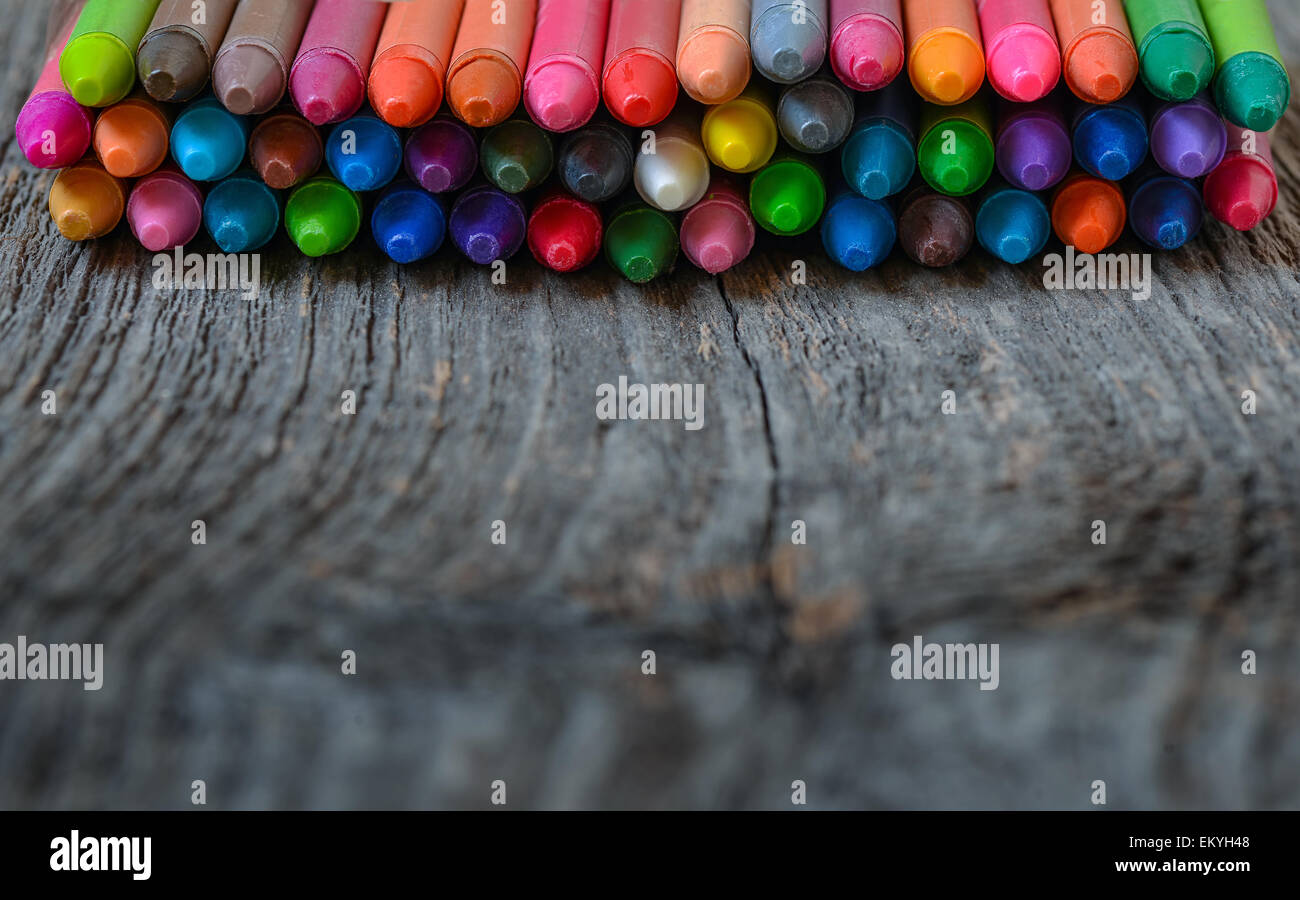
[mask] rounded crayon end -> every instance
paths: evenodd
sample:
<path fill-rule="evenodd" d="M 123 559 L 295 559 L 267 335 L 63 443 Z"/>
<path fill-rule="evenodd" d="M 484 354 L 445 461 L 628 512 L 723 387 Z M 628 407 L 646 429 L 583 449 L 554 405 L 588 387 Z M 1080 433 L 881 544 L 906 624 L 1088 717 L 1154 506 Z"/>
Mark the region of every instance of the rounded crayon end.
<path fill-rule="evenodd" d="M 570 241 L 557 240 L 546 248 L 544 255 L 546 265 L 553 270 L 559 272 L 567 272 L 573 270 L 577 265 L 579 257 L 576 249 Z"/>
<path fill-rule="evenodd" d="M 967 192 L 971 182 L 970 174 L 965 167 L 953 164 L 945 168 L 938 173 L 936 178 L 938 185 L 944 192 L 954 195 L 960 195 Z"/>
<path fill-rule="evenodd" d="M 677 72 L 683 86 L 688 94 L 697 101 L 711 105 L 724 103 L 740 95 L 749 81 L 751 56 L 747 42 L 732 33 L 707 31 L 689 39 L 680 47 L 677 60 Z"/>
<path fill-rule="evenodd" d="M 884 80 L 884 68 L 879 60 L 872 56 L 859 56 L 852 59 L 849 65 L 849 70 L 855 82 L 860 85 L 878 85 Z"/>
<path fill-rule="evenodd" d="M 1096 163 L 1098 174 L 1110 181 L 1119 181 L 1131 173 L 1130 159 L 1126 153 L 1116 150 L 1106 150 L 1097 158 Z"/>
<path fill-rule="evenodd" d="M 658 273 L 657 268 L 653 260 L 645 256 L 633 256 L 625 261 L 625 275 L 631 281 L 638 284 L 648 282 L 654 279 Z"/>
<path fill-rule="evenodd" d="M 472 260 L 481 264 L 491 263 L 499 258 L 501 254 L 501 248 L 499 243 L 492 235 L 482 234 L 476 234 L 469 239 L 466 245 L 466 253 Z"/>
<path fill-rule="evenodd" d="M 532 118 L 546 129 L 553 132 L 566 132 L 582 126 L 594 115 L 601 99 L 594 80 L 587 71 L 566 60 L 557 60 L 542 65 L 529 75 L 524 88 L 525 105 Z"/>
<path fill-rule="evenodd" d="M 354 159 L 343 167 L 339 173 L 339 180 L 351 190 L 361 192 L 371 190 L 379 186 L 376 182 L 376 174 L 370 166 Z"/>
<path fill-rule="evenodd" d="M 136 235 L 143 248 L 153 252 L 160 252 L 173 247 L 174 243 L 168 230 L 163 224 L 156 222 L 150 222 L 140 227 Z"/>
<path fill-rule="evenodd" d="M 1290 98 L 1290 82 L 1285 70 L 1273 57 L 1261 52 L 1249 51 L 1239 53 L 1222 64 L 1215 80 L 1214 88 L 1215 100 L 1224 117 L 1237 126 L 1260 132 L 1270 130 L 1285 111 Z"/>
<path fill-rule="evenodd" d="M 219 224 L 213 233 L 213 237 L 221 249 L 226 253 L 242 252 L 248 248 L 250 244 L 249 234 L 242 224 L 231 219 L 227 219 Z"/>
<path fill-rule="evenodd" d="M 1172 250 L 1181 247 L 1188 238 L 1187 227 L 1181 222 L 1165 222 L 1158 228 L 1156 236 L 1158 244 L 1164 249 Z"/>
<path fill-rule="evenodd" d="M 1032 253 L 1032 248 L 1029 240 L 1020 235 L 1005 235 L 998 243 L 998 257 L 1011 264 L 1018 264 L 1025 261 Z"/>
<path fill-rule="evenodd" d="M 303 226 L 296 235 L 296 242 L 303 253 L 310 257 L 320 257 L 329 253 L 331 245 L 330 237 L 322 230 L 309 226 Z"/>
<path fill-rule="evenodd" d="M 723 243 L 715 242 L 703 245 L 696 250 L 698 260 L 702 268 L 711 274 L 717 274 L 731 268 L 735 263 L 735 259 L 730 249 Z"/>
<path fill-rule="evenodd" d="M 1091 89 L 1092 94 L 1100 103 L 1109 103 L 1120 99 L 1123 89 L 1123 83 L 1116 75 L 1107 72 L 1099 74 L 1092 80 Z"/>
<path fill-rule="evenodd" d="M 776 80 L 786 83 L 791 83 L 801 79 L 808 74 L 802 54 L 797 50 L 791 47 L 782 47 L 774 53 L 771 60 L 772 74 L 776 76 Z"/>
<path fill-rule="evenodd" d="M 830 56 L 832 68 L 837 76 L 848 86 L 859 91 L 873 91 L 884 87 L 896 77 L 903 67 L 905 53 L 902 36 L 898 28 L 884 17 L 870 14 L 848 17 L 840 23 L 830 41 Z"/>
<path fill-rule="evenodd" d="M 93 225 L 91 218 L 85 212 L 78 210 L 65 210 L 56 217 L 56 225 L 61 234 L 70 241 L 78 242 L 87 240 L 92 237 Z"/>
<path fill-rule="evenodd" d="M 60 58 L 60 74 L 69 93 L 83 106 L 96 107 L 109 106 L 125 98 L 136 82 L 135 47 L 128 48 L 116 37 L 106 33 L 92 32 L 69 41 Z"/>
<path fill-rule="evenodd" d="M 114 146 L 105 150 L 101 157 L 101 161 L 109 174 L 121 178 L 131 178 L 144 173 L 137 171 L 139 164 L 135 155 L 131 150 L 123 146 Z"/>
<path fill-rule="evenodd" d="M 685 205 L 685 196 L 681 187 L 676 184 L 669 183 L 659 185 L 650 191 L 650 201 L 659 208 L 666 211 L 676 211 Z"/>
<path fill-rule="evenodd" d="M 451 189 L 453 185 L 453 177 L 451 171 L 444 165 L 436 163 L 429 163 L 418 172 L 418 180 L 422 187 L 431 193 L 442 193 Z"/>
<path fill-rule="evenodd" d="M 385 241 L 383 247 L 386 254 L 395 262 L 402 264 L 409 264 L 417 261 L 422 257 L 421 249 L 413 235 L 404 233 L 390 235 Z"/>
<path fill-rule="evenodd" d="M 632 95 L 623 99 L 621 105 L 616 103 L 610 105 L 611 112 L 623 122 L 637 126 L 645 124 L 651 124 L 652 101 L 644 95 Z"/>
<path fill-rule="evenodd" d="M 1141 62 L 1142 78 L 1152 92 L 1162 99 L 1178 101 L 1188 100 L 1208 85 L 1214 74 L 1215 61 L 1212 47 L 1199 33 L 1176 26 L 1154 35 L 1144 42 L 1145 46 Z"/>
<path fill-rule="evenodd" d="M 153 71 L 144 76 L 142 81 L 148 94 L 155 99 L 164 102 L 172 100 L 177 92 L 176 80 L 171 73 L 163 71 Z"/>
<path fill-rule="evenodd" d="M 1244 232 L 1254 229 L 1265 218 L 1260 213 L 1258 206 L 1251 201 L 1242 199 L 1229 206 L 1224 217 L 1228 225 L 1236 230 Z"/>
<path fill-rule="evenodd" d="M 1243 118 L 1245 122 L 1245 127 L 1255 131 L 1261 132 L 1270 130 L 1280 118 L 1285 109 L 1273 98 L 1261 98 L 1250 104 Z"/>
<path fill-rule="evenodd" d="M 97 77 L 90 75 L 85 75 L 80 77 L 74 82 L 67 85 L 69 91 L 78 102 L 85 106 L 96 107 L 108 105 L 108 92 L 102 82 Z"/>
<path fill-rule="evenodd" d="M 1025 188 L 1032 191 L 1041 191 L 1050 186 L 1051 178 L 1051 173 L 1045 164 L 1034 163 L 1025 166 L 1020 172 L 1020 181 Z"/>
<path fill-rule="evenodd" d="M 396 128 L 413 128 L 425 123 L 435 115 L 442 100 L 442 85 L 424 62 L 401 55 L 377 58 L 372 68 L 368 88 L 368 95 L 373 109 L 384 121 Z"/>
<path fill-rule="evenodd" d="M 256 109 L 256 99 L 252 91 L 247 87 L 238 85 L 232 87 L 223 93 L 220 99 L 227 110 L 237 115 L 249 115 L 254 113 Z"/>
<path fill-rule="evenodd" d="M 266 184 L 272 188 L 281 190 L 291 188 L 295 183 L 296 176 L 292 167 L 285 161 L 274 159 L 266 163 L 262 168 L 260 174 Z"/>
<path fill-rule="evenodd" d="M 918 41 L 910 55 L 909 74 L 913 85 L 923 98 L 940 105 L 956 105 L 972 97 L 983 82 L 985 75 L 985 56 L 978 42 L 965 35 L 959 36 L 951 32 L 940 31 Z"/>
<path fill-rule="evenodd" d="M 891 178 L 884 172 L 877 169 L 861 173 L 857 181 L 858 191 L 868 198 L 878 200 L 889 196 L 892 191 Z"/>
<path fill-rule="evenodd" d="M 719 96 L 726 92 L 727 86 L 727 76 L 719 69 L 707 69 L 698 73 L 696 79 L 697 91 L 707 96 Z"/>
<path fill-rule="evenodd" d="M 461 120 L 474 127 L 492 127 L 506 120 L 519 104 L 521 87 L 517 70 L 504 60 L 493 57 L 478 57 L 449 76 L 446 93 L 450 107 Z"/>
<path fill-rule="evenodd" d="M 824 122 L 816 120 L 810 120 L 802 125 L 799 131 L 799 138 L 803 148 L 822 148 L 830 144 L 831 138 L 828 128 Z"/>
<path fill-rule="evenodd" d="M 721 146 L 717 151 L 719 159 L 723 167 L 732 171 L 744 171 L 754 164 L 754 156 L 749 147 L 744 142 L 732 141 Z"/>
<path fill-rule="evenodd" d="M 374 107 L 376 112 L 387 123 L 398 128 L 407 128 L 419 124 L 415 107 L 405 99 L 400 97 L 389 97 Z"/>
<path fill-rule="evenodd" d="M 1011 82 L 1010 91 L 1013 100 L 1020 102 L 1031 102 L 1041 98 L 1044 94 L 1044 81 L 1037 73 L 1029 71 L 1021 71 L 1016 73 Z"/>
<path fill-rule="evenodd" d="M 612 115 L 622 123 L 636 127 L 645 127 L 659 123 L 673 110 L 678 94 L 679 84 L 675 67 L 661 57 L 637 51 L 629 51 L 607 65 L 602 88 L 605 104 Z"/>
<path fill-rule="evenodd" d="M 1041 28 L 1025 23 L 1009 26 L 1004 39 L 993 38 L 988 48 L 987 67 L 988 78 L 997 92 L 1013 102 L 1031 102 L 1041 99 L 1054 88 L 1061 74 L 1061 53 L 1054 37 Z"/>
<path fill-rule="evenodd" d="M 217 163 L 211 154 L 200 148 L 190 148 L 182 152 L 177 160 L 185 174 L 195 181 L 213 181 L 217 176 Z"/>
<path fill-rule="evenodd" d="M 1195 178 L 1205 173 L 1205 155 L 1198 150 L 1187 150 L 1179 156 L 1175 164 L 1176 174 L 1186 178 Z"/>
<path fill-rule="evenodd" d="M 792 232 L 799 228 L 801 217 L 798 207 L 792 203 L 782 202 L 773 206 L 769 212 L 770 220 L 775 228 L 783 232 Z"/>
<path fill-rule="evenodd" d="M 529 175 L 527 170 L 520 164 L 513 162 L 507 162 L 498 167 L 493 175 L 493 180 L 500 188 L 508 193 L 515 194 L 520 193 L 529 187 Z"/>
<path fill-rule="evenodd" d="M 965 81 L 959 73 L 948 71 L 936 74 L 930 83 L 931 93 L 937 102 L 948 104 L 956 104 L 960 101 L 965 91 Z"/>
<path fill-rule="evenodd" d="M 333 122 L 338 114 L 334 103 L 328 98 L 321 96 L 317 96 L 308 99 L 303 102 L 300 110 L 305 117 L 315 125 L 320 126 Z"/>
<path fill-rule="evenodd" d="M 1181 100 L 1189 99 L 1197 93 L 1200 88 L 1199 78 L 1195 73 L 1187 69 L 1179 69 L 1169 72 L 1166 89 L 1170 99 Z"/>
<path fill-rule="evenodd" d="M 587 171 L 578 176 L 574 183 L 575 193 L 583 197 L 594 197 L 602 195 L 606 189 L 603 179 L 593 171 Z"/>
<path fill-rule="evenodd" d="M 1108 246 L 1108 232 L 1102 224 L 1095 222 L 1087 222 L 1077 226 L 1074 233 L 1075 246 L 1079 251 L 1089 254 L 1094 254 L 1103 250 Z"/>

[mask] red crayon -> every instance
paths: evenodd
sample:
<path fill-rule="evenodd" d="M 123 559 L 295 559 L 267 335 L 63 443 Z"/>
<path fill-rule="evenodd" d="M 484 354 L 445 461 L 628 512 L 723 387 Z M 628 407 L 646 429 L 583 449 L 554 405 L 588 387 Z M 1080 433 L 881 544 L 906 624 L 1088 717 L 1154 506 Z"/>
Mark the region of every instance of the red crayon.
<path fill-rule="evenodd" d="M 557 132 L 573 130 L 587 123 L 600 105 L 601 91 L 600 78 L 610 10 L 609 0 L 539 0 L 537 19 L 524 85 L 525 105 L 532 118 L 545 129 Z"/>
<path fill-rule="evenodd" d="M 603 225 L 601 214 L 595 206 L 558 189 L 551 192 L 537 203 L 528 221 L 527 240 L 530 250 L 539 263 L 557 272 L 569 272 L 585 267 L 595 259 L 601 248 Z"/>
<path fill-rule="evenodd" d="M 389 6 L 378 0 L 318 0 L 309 22 L 290 74 L 290 92 L 296 106 L 308 120 L 317 125 L 343 121 L 356 113 L 365 101 L 370 68 Z"/>
<path fill-rule="evenodd" d="M 1258 225 L 1273 211 L 1278 199 L 1278 185 L 1272 158 L 1269 133 L 1252 131 L 1228 124 L 1228 151 L 1221 162 L 1204 180 L 1204 196 L 1206 205 L 1215 218 L 1239 231 L 1249 231 Z"/>
<path fill-rule="evenodd" d="M 648 127 L 659 123 L 671 113 L 676 103 L 678 92 L 675 58 L 681 11 L 681 0 L 612 0 L 602 79 L 603 96 L 607 109 L 619 121 L 634 127 Z"/>

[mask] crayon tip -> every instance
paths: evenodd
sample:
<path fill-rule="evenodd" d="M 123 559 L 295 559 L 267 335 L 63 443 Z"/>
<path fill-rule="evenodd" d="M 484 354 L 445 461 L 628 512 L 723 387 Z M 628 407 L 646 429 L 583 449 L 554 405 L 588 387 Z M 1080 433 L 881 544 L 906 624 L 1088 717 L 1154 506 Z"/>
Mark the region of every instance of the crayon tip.
<path fill-rule="evenodd" d="M 706 69 L 699 73 L 696 80 L 700 92 L 709 97 L 716 97 L 722 95 L 727 87 L 726 75 L 718 69 Z"/>
<path fill-rule="evenodd" d="M 414 123 L 416 113 L 410 103 L 404 98 L 394 96 L 386 99 L 380 103 L 376 111 L 384 121 L 396 127 L 408 127 Z"/>
<path fill-rule="evenodd" d="M 1109 232 L 1103 224 L 1094 219 L 1077 225 L 1073 235 L 1077 249 L 1084 253 L 1091 254 L 1103 251 L 1108 244 Z"/>
<path fill-rule="evenodd" d="M 1205 171 L 1205 155 L 1197 150 L 1188 150 L 1179 157 L 1176 164 L 1177 174 L 1187 178 L 1196 177 Z"/>
<path fill-rule="evenodd" d="M 497 260 L 501 254 L 501 248 L 499 243 L 493 236 L 481 233 L 473 236 L 468 240 L 466 248 L 467 254 L 472 260 L 482 263 L 488 263 Z"/>
<path fill-rule="evenodd" d="M 134 153 L 124 146 L 116 146 L 106 150 L 101 161 L 108 172 L 116 177 L 131 177 L 137 170 L 138 164 Z"/>
<path fill-rule="evenodd" d="M 92 223 L 90 218 L 86 213 L 76 210 L 67 210 L 59 214 L 56 220 L 57 228 L 64 237 L 72 241 L 83 241 L 89 239 L 92 233 Z"/>
<path fill-rule="evenodd" d="M 554 270 L 562 272 L 571 271 L 576 265 L 578 261 L 578 252 L 571 242 L 561 240 L 557 240 L 546 248 L 545 255 L 546 264 Z"/>
<path fill-rule="evenodd" d="M 736 141 L 730 141 L 718 149 L 720 160 L 725 168 L 735 171 L 742 171 L 748 169 L 754 161 L 753 155 L 750 148 L 744 142 Z"/>
<path fill-rule="evenodd" d="M 1259 215 L 1259 210 L 1253 202 L 1247 199 L 1242 199 L 1232 204 L 1227 211 L 1226 219 L 1228 224 L 1236 230 L 1241 231 L 1250 231 L 1260 223 L 1263 217 Z"/>
<path fill-rule="evenodd" d="M 273 159 L 263 165 L 261 174 L 264 182 L 272 188 L 283 189 L 293 186 L 296 174 L 291 166 L 283 160 Z"/>
<path fill-rule="evenodd" d="M 802 54 L 793 47 L 783 47 L 775 52 L 772 58 L 772 73 L 786 81 L 791 81 L 801 78 L 804 74 L 805 66 Z"/>
<path fill-rule="evenodd" d="M 1112 149 L 1104 152 L 1099 156 L 1096 162 L 1098 173 L 1107 180 L 1117 181 L 1127 176 L 1132 171 L 1127 154 L 1121 151 Z"/>
<path fill-rule="evenodd" d="M 633 256 L 625 261 L 625 273 L 627 278 L 635 283 L 645 283 L 654 279 L 657 273 L 656 265 L 648 256 Z"/>
<path fill-rule="evenodd" d="M 232 219 L 227 219 L 219 224 L 213 234 L 213 238 L 220 247 L 227 252 L 238 252 L 248 247 L 250 242 L 247 230 L 238 222 Z"/>
<path fill-rule="evenodd" d="M 1200 85 L 1196 73 L 1184 68 L 1180 68 L 1168 73 L 1168 90 L 1172 96 L 1180 98 L 1189 98 L 1196 93 Z"/>
<path fill-rule="evenodd" d="M 696 251 L 701 267 L 711 274 L 716 274 L 730 269 L 735 263 L 734 255 L 724 243 L 718 242 L 712 242 L 699 247 Z"/>
<path fill-rule="evenodd" d="M 236 85 L 225 91 L 221 99 L 228 111 L 237 115 L 248 115 L 254 112 L 256 101 L 250 88 L 242 85 Z"/>
<path fill-rule="evenodd" d="M 311 257 L 318 257 L 327 254 L 332 246 L 328 235 L 314 223 L 304 223 L 301 229 L 296 236 L 296 242 L 304 254 Z"/>
<path fill-rule="evenodd" d="M 388 237 L 384 245 L 385 252 L 392 260 L 400 264 L 408 264 L 419 260 L 421 252 L 412 234 L 398 233 Z"/>
<path fill-rule="evenodd" d="M 324 96 L 316 96 L 309 99 L 303 104 L 302 113 L 309 121 L 318 126 L 326 124 L 334 120 L 337 115 L 337 111 L 332 101 Z"/>
<path fill-rule="evenodd" d="M 1045 94 L 1043 80 L 1037 73 L 1027 70 L 1022 70 L 1014 74 L 1011 85 L 1011 92 L 1015 95 L 1014 99 L 1021 102 L 1031 102 L 1040 98 Z"/>
<path fill-rule="evenodd" d="M 500 188 L 509 193 L 516 194 L 521 192 L 527 188 L 529 183 L 529 174 L 523 166 L 516 162 L 505 162 L 495 171 L 493 179 Z"/>
<path fill-rule="evenodd" d="M 535 72 L 525 84 L 525 98 L 527 110 L 538 123 L 548 130 L 562 132 L 571 130 L 585 124 L 600 104 L 600 94 L 587 74 L 575 64 L 564 61 L 552 61 Z"/>
<path fill-rule="evenodd" d="M 945 191 L 954 194 L 964 194 L 970 186 L 970 175 L 964 166 L 953 164 L 944 169 L 938 175 L 938 181 Z"/>
<path fill-rule="evenodd" d="M 965 81 L 959 73 L 948 71 L 943 71 L 934 76 L 930 84 L 931 92 L 936 100 L 942 103 L 954 104 L 960 100 L 965 90 Z"/>
<path fill-rule="evenodd" d="M 634 94 L 625 98 L 621 104 L 622 119 L 628 121 L 649 124 L 653 108 L 652 101 L 644 95 Z"/>
<path fill-rule="evenodd" d="M 1250 106 L 1244 117 L 1247 128 L 1257 131 L 1268 131 L 1274 126 L 1282 114 L 1283 108 L 1271 98 L 1258 98 Z"/>
<path fill-rule="evenodd" d="M 809 120 L 803 124 L 799 131 L 799 138 L 804 148 L 823 147 L 830 143 L 830 134 L 825 122 L 817 120 Z"/>
<path fill-rule="evenodd" d="M 850 70 L 854 79 L 858 84 L 869 85 L 874 85 L 884 79 L 884 69 L 879 60 L 873 56 L 853 56 L 850 61 Z"/>
<path fill-rule="evenodd" d="M 1039 191 L 1048 187 L 1051 179 L 1051 174 L 1046 166 L 1040 163 L 1033 163 L 1024 167 L 1020 173 L 1020 179 L 1026 189 L 1033 191 Z"/>
<path fill-rule="evenodd" d="M 431 193 L 440 193 L 450 190 L 452 186 L 452 173 L 446 166 L 439 163 L 431 162 L 424 166 L 418 174 L 418 180 L 422 187 Z"/>
<path fill-rule="evenodd" d="M 196 181 L 210 181 L 215 179 L 216 174 L 216 163 L 211 154 L 201 148 L 188 148 L 180 160 L 181 166 L 186 175 Z"/>
<path fill-rule="evenodd" d="M 998 243 L 999 257 L 1004 260 L 1022 262 L 1032 254 L 1032 248 L 1029 241 L 1022 235 L 1004 235 Z"/>
<path fill-rule="evenodd" d="M 1091 93 L 1096 100 L 1101 103 L 1110 103 L 1120 98 L 1123 88 L 1123 84 L 1119 77 L 1112 73 L 1104 72 L 1096 75 L 1093 79 L 1091 85 Z"/>
<path fill-rule="evenodd" d="M 955 254 L 947 242 L 932 237 L 928 237 L 921 240 L 916 249 L 917 260 L 923 265 L 934 268 L 946 267 L 955 261 Z"/>
<path fill-rule="evenodd" d="M 174 78 L 170 73 L 163 71 L 154 71 L 147 74 L 144 79 L 144 85 L 148 94 L 153 98 L 164 101 L 169 100 L 176 95 L 176 83 Z"/>
<path fill-rule="evenodd" d="M 886 173 L 878 169 L 875 169 L 860 175 L 858 182 L 858 188 L 863 195 L 871 199 L 880 199 L 889 196 L 893 188 L 890 178 Z"/>
<path fill-rule="evenodd" d="M 1182 246 L 1188 239 L 1187 229 L 1183 222 L 1164 222 L 1159 228 L 1157 234 L 1157 240 L 1161 247 L 1167 249 L 1175 249 Z"/>
<path fill-rule="evenodd" d="M 472 97 L 465 100 L 460 106 L 464 118 L 470 125 L 478 125 L 489 122 L 494 118 L 494 108 L 491 100 L 485 97 Z"/>
<path fill-rule="evenodd" d="M 796 230 L 801 225 L 801 218 L 799 209 L 795 204 L 788 202 L 780 202 L 772 207 L 770 211 L 770 220 L 775 227 L 784 232 L 790 232 Z"/>
<path fill-rule="evenodd" d="M 577 123 L 577 118 L 570 104 L 561 98 L 555 97 L 542 102 L 538 105 L 536 118 L 550 131 L 564 131 L 571 130 Z"/>
<path fill-rule="evenodd" d="M 108 93 L 103 83 L 97 78 L 90 75 L 82 75 L 72 83 L 68 85 L 69 91 L 83 106 L 98 107 L 104 105 L 108 98 Z"/>

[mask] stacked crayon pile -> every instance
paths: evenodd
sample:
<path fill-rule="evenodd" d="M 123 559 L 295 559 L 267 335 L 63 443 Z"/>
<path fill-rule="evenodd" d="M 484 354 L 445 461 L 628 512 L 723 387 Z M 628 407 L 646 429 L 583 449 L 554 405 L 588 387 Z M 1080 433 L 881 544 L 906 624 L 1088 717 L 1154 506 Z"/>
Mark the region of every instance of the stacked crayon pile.
<path fill-rule="evenodd" d="M 50 190 L 50 211 L 62 235 L 78 241 L 108 234 L 125 217 L 139 242 L 155 253 L 187 244 L 204 227 L 225 253 L 256 250 L 284 228 L 303 253 L 315 257 L 345 250 L 366 226 L 390 258 L 407 264 L 432 256 L 446 239 L 476 264 L 508 259 L 526 244 L 541 263 L 561 272 L 586 266 L 601 253 L 630 280 L 643 283 L 672 268 L 680 249 L 694 265 L 716 274 L 745 259 L 759 229 L 789 237 L 818 227 L 829 256 L 852 271 L 876 265 L 898 244 L 909 257 L 929 267 L 955 263 L 978 241 L 995 256 L 1016 264 L 1041 252 L 1052 233 L 1082 253 L 1098 253 L 1116 241 L 1126 226 L 1153 248 L 1175 249 L 1197 233 L 1204 209 L 1240 231 L 1255 227 L 1278 199 L 1267 134 L 1289 104 L 1290 86 L 1262 0 L 578 0 L 80 0 L 56 23 L 45 68 L 16 125 L 19 142 L 33 165 L 62 169 Z"/>

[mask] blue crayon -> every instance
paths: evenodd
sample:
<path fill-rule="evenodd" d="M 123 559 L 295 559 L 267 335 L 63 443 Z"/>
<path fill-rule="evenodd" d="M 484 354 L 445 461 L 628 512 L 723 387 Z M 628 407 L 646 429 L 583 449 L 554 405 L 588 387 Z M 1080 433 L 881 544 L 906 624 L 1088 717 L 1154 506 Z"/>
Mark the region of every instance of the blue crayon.
<path fill-rule="evenodd" d="M 1168 174 L 1152 165 L 1147 165 L 1135 174 L 1125 186 L 1125 192 L 1129 198 L 1129 221 L 1133 231 L 1143 242 L 1156 249 L 1173 250 L 1182 246 L 1199 232 L 1203 218 L 1203 203 L 1201 193 L 1192 181 Z"/>
<path fill-rule="evenodd" d="M 172 129 L 170 141 L 171 154 L 184 173 L 194 181 L 219 181 L 235 173 L 243 163 L 246 156 L 251 127 L 247 118 L 229 113 L 213 96 L 209 95 L 186 106 L 178 115 Z"/>
<path fill-rule="evenodd" d="M 896 239 L 896 226 L 894 213 L 888 204 L 861 196 L 842 185 L 828 204 L 821 225 L 821 238 L 827 253 L 837 263 L 847 269 L 860 272 L 879 264 L 890 254 Z"/>
<path fill-rule="evenodd" d="M 1147 155 L 1148 145 L 1147 123 L 1138 100 L 1131 92 L 1127 97 L 1115 103 L 1104 105 L 1093 105 L 1080 102 L 1074 117 L 1073 141 L 1074 157 L 1077 163 L 1090 174 L 1111 181 L 1122 180 L 1138 169 Z"/>
<path fill-rule="evenodd" d="M 842 149 L 841 164 L 844 177 L 850 187 L 869 199 L 880 200 L 898 193 L 908 185 L 916 168 L 916 122 L 917 111 L 913 91 L 907 79 L 897 79 L 884 89 L 863 95 L 857 119 Z"/>
<path fill-rule="evenodd" d="M 977 214 L 975 226 L 978 240 L 988 252 L 1007 263 L 1018 264 L 1041 252 L 1051 234 L 1051 222 L 1049 210 L 1040 195 L 1014 187 L 999 179 L 984 190 Z"/>
<path fill-rule="evenodd" d="M 276 234 L 280 226 L 281 204 L 280 193 L 267 186 L 255 172 L 247 168 L 222 181 L 210 190 L 204 203 L 203 218 L 206 229 L 224 253 L 237 253 L 255 250 L 267 244 Z"/>
<path fill-rule="evenodd" d="M 342 184 L 354 192 L 374 191 L 385 187 L 395 179 L 403 164 L 403 143 L 396 129 L 376 117 L 363 114 L 349 119 L 337 125 L 327 139 L 325 151 L 326 160 L 331 171 Z"/>
<path fill-rule="evenodd" d="M 408 264 L 427 258 L 435 253 L 443 243 L 446 233 L 446 215 L 440 202 L 431 194 L 410 182 L 404 180 L 393 184 L 383 192 L 375 205 L 371 220 L 372 232 L 377 243 L 392 260 L 400 264 Z"/>

